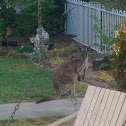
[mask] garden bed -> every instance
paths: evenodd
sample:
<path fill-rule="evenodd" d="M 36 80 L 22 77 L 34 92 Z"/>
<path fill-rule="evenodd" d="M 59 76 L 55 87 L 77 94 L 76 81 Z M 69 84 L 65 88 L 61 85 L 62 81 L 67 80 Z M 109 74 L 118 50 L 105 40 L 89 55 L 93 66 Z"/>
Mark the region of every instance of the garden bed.
<path fill-rule="evenodd" d="M 44 54 L 44 59 L 43 57 L 42 61 L 47 67 L 48 68 L 53 70 L 57 65 L 69 59 L 75 58 L 77 57 L 81 57 L 80 52 L 78 48 L 78 46 L 82 46 L 83 45 L 79 44 L 70 38 L 72 38 L 72 36 L 67 36 L 59 35 L 58 37 L 51 39 L 49 43 L 55 44 L 54 45 L 54 49 L 50 51 L 49 50 L 48 56 L 45 56 Z M 93 85 L 103 87 L 107 87 L 105 88 L 111 87 L 111 86 L 113 83 L 114 82 L 112 77 L 111 75 L 111 71 L 93 71 L 92 68 L 93 59 L 102 55 L 93 50 L 91 50 L 89 54 L 89 69 L 86 73 L 86 74 L 85 78 L 84 83 L 87 83 Z M 39 61 L 39 55 L 32 55 L 29 53 L 18 53 L 16 50 L 16 48 L 4 47 L 5 48 L 0 48 L 0 56 L 8 57 L 11 56 L 21 58 L 29 59 L 36 63 L 40 62 Z M 83 46 L 84 48 L 86 47 L 84 46 Z"/>

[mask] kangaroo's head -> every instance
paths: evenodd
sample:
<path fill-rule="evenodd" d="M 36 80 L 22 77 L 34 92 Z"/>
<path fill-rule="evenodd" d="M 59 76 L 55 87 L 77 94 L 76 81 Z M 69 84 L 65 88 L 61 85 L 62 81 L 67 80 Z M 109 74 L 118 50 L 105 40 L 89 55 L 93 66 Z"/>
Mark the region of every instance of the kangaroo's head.
<path fill-rule="evenodd" d="M 87 49 L 85 50 L 81 47 L 79 47 L 79 49 L 81 53 L 81 55 L 84 60 L 88 57 L 88 54 L 90 50 L 90 46 L 85 48 Z"/>

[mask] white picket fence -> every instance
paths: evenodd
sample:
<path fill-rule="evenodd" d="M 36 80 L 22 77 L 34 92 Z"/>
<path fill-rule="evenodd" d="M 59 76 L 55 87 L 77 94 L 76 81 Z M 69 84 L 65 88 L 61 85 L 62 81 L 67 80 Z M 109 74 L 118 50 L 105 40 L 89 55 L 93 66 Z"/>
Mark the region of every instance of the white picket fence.
<path fill-rule="evenodd" d="M 126 12 L 124 11 L 119 10 L 115 9 L 112 9 L 112 11 L 107 11 L 104 7 L 99 4 L 95 4 L 91 3 L 83 2 L 79 0 L 66 0 L 65 11 L 67 15 L 67 17 L 65 25 L 65 33 L 68 35 L 74 35 L 76 36 L 74 39 L 79 42 L 87 46 L 90 46 L 97 51 L 101 51 L 104 53 L 109 53 L 110 48 L 109 45 L 110 44 L 103 44 L 103 38 L 98 37 L 100 34 L 95 31 L 97 30 L 94 30 L 94 25 L 98 24 L 97 25 L 104 33 L 106 35 L 109 37 L 112 36 L 114 36 L 114 32 L 117 28 L 116 26 L 120 25 L 125 19 L 126 21 Z M 98 45 L 104 46 L 106 48 L 102 50 L 101 50 Z M 97 21 L 96 21 L 94 17 L 96 17 Z"/>

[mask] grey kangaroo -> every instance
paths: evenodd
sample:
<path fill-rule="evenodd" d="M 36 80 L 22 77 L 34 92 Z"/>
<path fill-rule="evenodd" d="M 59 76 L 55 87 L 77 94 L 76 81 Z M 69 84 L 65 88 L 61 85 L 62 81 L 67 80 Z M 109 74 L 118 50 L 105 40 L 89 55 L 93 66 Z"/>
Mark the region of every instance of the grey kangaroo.
<path fill-rule="evenodd" d="M 81 54 L 81 58 L 77 58 L 71 59 L 57 66 L 54 72 L 53 83 L 56 93 L 55 96 L 48 99 L 43 99 L 35 103 L 40 103 L 46 101 L 52 100 L 60 98 L 62 94 L 62 90 L 65 85 L 70 84 L 71 84 L 71 95 L 73 96 L 77 95 L 75 93 L 75 83 L 78 78 L 79 76 L 80 78 L 80 73 L 88 69 L 89 64 L 88 61 L 88 53 L 90 49 L 90 47 L 87 47 L 85 52 L 82 47 L 79 47 Z"/>

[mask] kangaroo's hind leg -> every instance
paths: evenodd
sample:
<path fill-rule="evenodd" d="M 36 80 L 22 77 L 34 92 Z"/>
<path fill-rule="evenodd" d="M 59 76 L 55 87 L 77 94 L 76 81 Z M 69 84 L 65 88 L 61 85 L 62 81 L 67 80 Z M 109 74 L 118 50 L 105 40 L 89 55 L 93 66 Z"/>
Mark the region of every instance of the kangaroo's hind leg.
<path fill-rule="evenodd" d="M 71 95 L 69 97 L 71 101 L 74 105 L 74 106 L 78 103 L 75 97 L 76 93 L 75 95 L 75 83 L 71 85 Z"/>
<path fill-rule="evenodd" d="M 75 96 L 75 83 L 71 85 L 71 96 Z"/>

